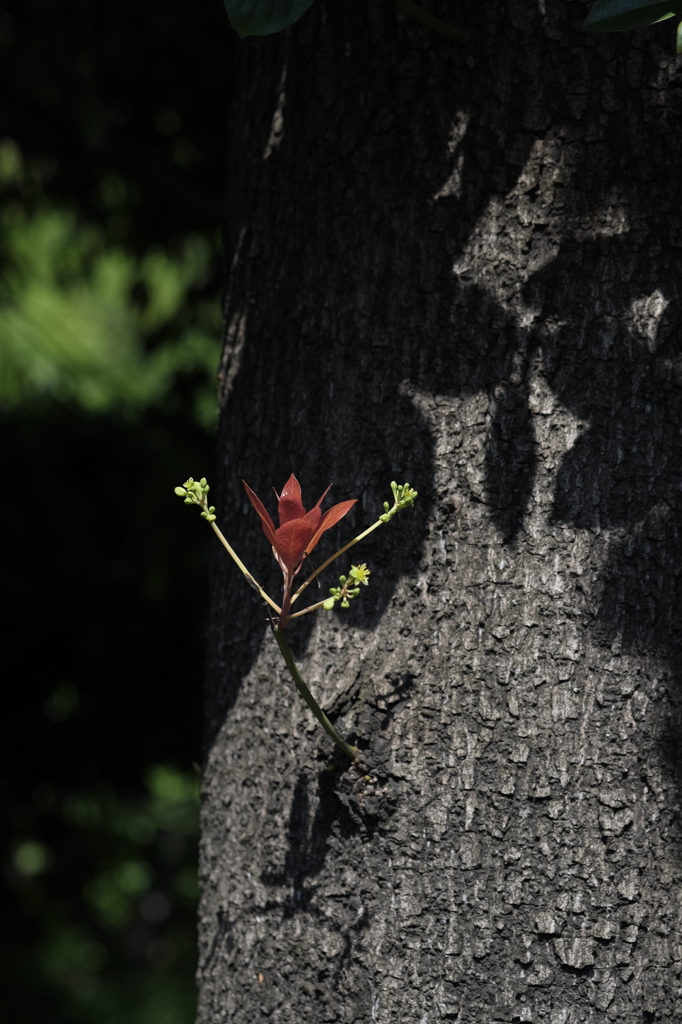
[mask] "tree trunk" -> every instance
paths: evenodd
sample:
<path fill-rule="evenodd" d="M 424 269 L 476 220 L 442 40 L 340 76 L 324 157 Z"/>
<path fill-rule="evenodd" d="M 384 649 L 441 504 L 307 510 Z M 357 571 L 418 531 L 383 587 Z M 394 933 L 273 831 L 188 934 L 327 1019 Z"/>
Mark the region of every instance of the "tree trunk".
<path fill-rule="evenodd" d="M 332 480 L 334 501 L 358 497 L 353 513 L 332 531 L 340 541 L 381 512 L 392 478 L 412 483 L 420 499 L 352 552 L 373 571 L 370 585 L 346 612 L 322 613 L 291 623 L 289 634 L 305 678 L 338 729 L 362 747 L 363 770 L 344 764 L 296 693 L 272 636 L 263 606 L 221 551 L 216 552 L 209 645 L 202 854 L 199 1024 L 422 1022 L 676 1022 L 682 1019 L 680 764 L 680 331 L 680 73 L 668 25 L 608 38 L 581 34 L 584 4 L 431 4 L 428 10 L 469 27 L 474 41 L 464 47 L 406 18 L 391 0 L 320 0 L 288 33 L 242 44 L 230 157 L 226 242 L 229 270 L 216 498 L 222 526 L 255 576 L 272 592 L 280 575 L 239 478 L 264 498 L 295 472 L 310 506 Z M 324 574 L 320 600 L 350 561 Z M 315 549 L 315 564 L 333 549 L 333 538 Z"/>

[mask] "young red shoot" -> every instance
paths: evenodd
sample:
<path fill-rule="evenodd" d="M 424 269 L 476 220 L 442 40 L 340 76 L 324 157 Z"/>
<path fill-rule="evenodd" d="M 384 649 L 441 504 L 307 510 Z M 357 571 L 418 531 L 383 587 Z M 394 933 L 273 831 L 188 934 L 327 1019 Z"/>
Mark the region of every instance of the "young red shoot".
<path fill-rule="evenodd" d="M 275 527 L 274 522 L 261 501 L 252 489 L 243 481 L 247 496 L 260 518 L 265 535 L 272 546 L 273 553 L 282 570 L 284 579 L 282 607 L 278 628 L 284 629 L 289 618 L 293 580 L 301 569 L 305 558 L 315 547 L 323 534 L 341 520 L 358 500 L 354 499 L 338 503 L 323 513 L 320 506 L 328 491 L 328 487 L 313 508 L 307 511 L 303 505 L 300 484 L 293 473 L 278 496 L 278 511 L 279 527 Z"/>

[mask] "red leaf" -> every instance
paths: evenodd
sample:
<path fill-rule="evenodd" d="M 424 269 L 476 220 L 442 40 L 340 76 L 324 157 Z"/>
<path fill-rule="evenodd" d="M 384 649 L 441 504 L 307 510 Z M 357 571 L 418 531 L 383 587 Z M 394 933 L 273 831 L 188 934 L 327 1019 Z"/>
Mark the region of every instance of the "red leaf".
<path fill-rule="evenodd" d="M 306 549 L 308 553 L 315 547 L 323 533 L 332 527 L 344 517 L 357 501 L 357 498 L 339 503 L 328 510 L 324 513 Z"/>
<path fill-rule="evenodd" d="M 292 572 L 296 569 L 304 554 L 309 548 L 311 539 L 319 523 L 321 515 L 319 508 L 314 508 L 303 517 L 287 522 L 276 531 L 274 547 L 283 565 Z"/>
<path fill-rule="evenodd" d="M 275 537 L 275 529 L 273 521 L 267 511 L 258 497 L 245 481 L 242 481 L 248 498 L 261 519 L 265 535 L 272 545 L 274 546 L 276 542 Z"/>
<path fill-rule="evenodd" d="M 321 496 L 318 500 L 315 507 L 319 507 L 326 496 L 328 492 L 331 488 L 332 484 L 330 484 L 325 490 Z"/>
<path fill-rule="evenodd" d="M 279 496 L 278 505 L 279 526 L 281 527 L 291 520 L 302 518 L 305 514 L 305 509 L 302 503 L 301 490 L 300 485 L 294 474 L 291 475 Z"/>
<path fill-rule="evenodd" d="M 286 586 L 291 586 L 291 578 L 300 568 L 303 557 L 313 549 L 324 532 L 336 524 L 355 504 L 357 499 L 341 502 L 322 514 L 320 506 L 330 488 L 326 489 L 314 507 L 307 513 L 303 505 L 300 485 L 295 475 L 291 474 L 278 497 L 279 528 L 275 529 L 273 520 L 254 491 L 243 481 L 248 498 L 261 519 L 264 533 L 274 549 L 275 554 L 289 581 Z"/>

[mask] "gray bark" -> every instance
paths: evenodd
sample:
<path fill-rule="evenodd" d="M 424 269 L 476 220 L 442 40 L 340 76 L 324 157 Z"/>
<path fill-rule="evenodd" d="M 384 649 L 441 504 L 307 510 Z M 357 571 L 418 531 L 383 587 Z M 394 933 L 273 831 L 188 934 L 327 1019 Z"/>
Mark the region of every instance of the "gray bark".
<path fill-rule="evenodd" d="M 295 693 L 258 601 L 222 553 L 215 557 L 208 669 L 201 864 L 200 1024 L 368 1022 L 666 1022 L 682 1020 L 680 765 L 680 312 L 682 230 L 679 210 L 681 81 L 669 28 L 598 39 L 576 31 L 588 7 L 575 3 L 432 4 L 435 13 L 466 23 L 475 37 L 463 48 L 404 18 L 390 1 L 320 0 L 289 33 L 242 44 L 228 179 L 226 332 L 216 496 L 222 526 L 260 582 L 275 589 L 279 572 L 240 485 L 241 476 L 264 498 L 296 471 L 310 505 L 332 479 L 334 501 L 357 496 L 356 511 L 334 531 L 339 541 L 376 517 L 393 477 L 419 488 L 419 503 L 355 551 L 374 571 L 369 587 L 346 614 L 311 616 L 289 630 L 305 677 L 338 728 L 363 747 L 364 773 L 333 760 L 333 747 Z"/>

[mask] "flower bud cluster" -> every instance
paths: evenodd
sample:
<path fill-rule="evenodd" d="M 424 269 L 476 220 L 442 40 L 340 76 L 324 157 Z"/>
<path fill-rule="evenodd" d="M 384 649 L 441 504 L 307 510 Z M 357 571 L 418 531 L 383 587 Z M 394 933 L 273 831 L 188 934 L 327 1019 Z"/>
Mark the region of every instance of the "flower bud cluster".
<path fill-rule="evenodd" d="M 384 502 L 384 513 L 379 517 L 382 522 L 386 523 L 390 521 L 397 512 L 406 507 L 413 506 L 415 500 L 418 495 L 417 491 L 410 487 L 409 483 L 399 484 L 392 480 L 391 485 L 394 501 L 392 508 L 388 501 Z"/>
<path fill-rule="evenodd" d="M 207 497 L 210 488 L 205 477 L 197 481 L 190 477 L 183 485 L 174 488 L 174 493 L 178 496 L 184 499 L 184 503 L 199 505 L 202 509 L 201 516 L 210 523 L 215 522 L 216 518 L 214 506 L 208 506 Z"/>
<path fill-rule="evenodd" d="M 360 592 L 360 588 L 357 584 L 367 585 L 370 572 L 365 563 L 358 566 L 352 565 L 349 571 L 349 577 L 343 575 L 339 577 L 339 587 L 330 588 L 330 596 L 323 604 L 324 610 L 331 610 L 338 602 L 343 609 L 348 608 L 350 600 L 358 596 Z"/>

